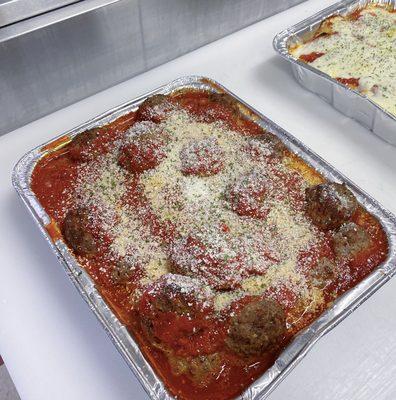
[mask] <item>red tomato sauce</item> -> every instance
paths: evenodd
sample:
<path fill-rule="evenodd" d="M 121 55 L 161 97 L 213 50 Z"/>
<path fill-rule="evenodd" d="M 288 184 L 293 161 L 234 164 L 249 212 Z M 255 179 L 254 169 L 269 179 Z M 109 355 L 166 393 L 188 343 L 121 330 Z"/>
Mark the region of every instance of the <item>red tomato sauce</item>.
<path fill-rule="evenodd" d="M 312 63 L 313 62 L 317 59 L 323 56 L 326 53 L 318 52 L 312 52 L 308 54 L 303 54 L 298 58 L 304 62 L 308 63 Z"/>
<path fill-rule="evenodd" d="M 359 86 L 359 78 L 336 78 L 336 80 L 343 84 L 347 86 L 355 89 L 356 88 Z"/>
<path fill-rule="evenodd" d="M 348 14 L 347 18 L 351 20 L 351 21 L 355 21 L 361 18 L 362 16 L 362 10 L 360 9 L 358 9 L 353 12 L 349 14 Z"/>

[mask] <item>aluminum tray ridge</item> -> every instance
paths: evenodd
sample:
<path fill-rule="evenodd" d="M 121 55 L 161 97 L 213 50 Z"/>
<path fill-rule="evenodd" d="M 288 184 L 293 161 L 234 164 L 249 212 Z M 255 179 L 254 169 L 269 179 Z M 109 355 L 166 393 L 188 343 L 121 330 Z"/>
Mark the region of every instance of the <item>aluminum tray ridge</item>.
<path fill-rule="evenodd" d="M 289 45 L 298 43 L 311 36 L 325 19 L 334 15 L 346 15 L 369 4 L 384 5 L 396 9 L 396 0 L 343 0 L 277 34 L 273 41 L 273 47 L 282 57 L 290 62 L 295 79 L 305 88 L 315 93 L 343 114 L 356 120 L 386 141 L 391 144 L 396 145 L 396 116 L 387 111 L 360 93 L 347 87 L 328 75 L 312 66 L 294 58 L 289 52 Z"/>
<path fill-rule="evenodd" d="M 123 115 L 136 109 L 145 98 L 156 93 L 169 94 L 174 91 L 186 88 L 225 92 L 232 96 L 249 110 L 257 123 L 280 138 L 287 146 L 328 179 L 346 183 L 363 206 L 380 221 L 386 233 L 389 244 L 389 253 L 386 261 L 356 286 L 337 299 L 332 306 L 307 328 L 300 332 L 284 350 L 273 365 L 241 395 L 236 399 L 243 400 L 253 400 L 264 399 L 302 359 L 320 337 L 332 329 L 369 297 L 396 273 L 396 217 L 382 207 L 372 198 L 287 132 L 252 108 L 217 82 L 207 78 L 195 76 L 181 78 L 106 112 L 87 122 L 28 152 L 14 167 L 12 181 L 17 192 L 31 213 L 48 243 L 77 289 L 101 323 L 112 341 L 151 398 L 157 400 L 168 400 L 173 399 L 142 354 L 136 342 L 107 305 L 86 272 L 81 268 L 62 240 L 52 241 L 45 227 L 49 222 L 49 217 L 36 198 L 30 187 L 31 174 L 37 162 L 49 152 L 42 148 L 66 135 L 73 137 L 90 128 L 108 123 Z"/>

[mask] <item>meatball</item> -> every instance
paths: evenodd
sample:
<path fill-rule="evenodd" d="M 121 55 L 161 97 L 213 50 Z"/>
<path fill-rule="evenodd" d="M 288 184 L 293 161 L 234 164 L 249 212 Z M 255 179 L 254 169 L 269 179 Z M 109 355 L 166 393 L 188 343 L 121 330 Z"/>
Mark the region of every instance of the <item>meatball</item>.
<path fill-rule="evenodd" d="M 229 125 L 233 120 L 238 119 L 240 114 L 238 104 L 235 100 L 227 94 L 223 93 L 206 93 L 202 92 L 196 96 L 176 96 L 176 101 L 180 104 L 182 108 L 187 109 L 189 113 L 194 114 L 200 121 L 204 121 L 208 123 L 217 122 L 221 120 Z"/>
<path fill-rule="evenodd" d="M 173 271 L 180 274 L 189 276 L 192 275 L 198 275 L 206 267 L 217 266 L 217 260 L 214 255 L 210 254 L 210 249 L 207 248 L 202 241 L 190 235 L 187 236 L 177 239 L 171 243 L 170 250 L 170 254 L 171 267 Z"/>
<path fill-rule="evenodd" d="M 264 173 L 260 173 L 259 171 L 253 171 L 239 177 L 228 189 L 226 196 L 232 210 L 237 214 L 241 216 L 246 216 L 254 218 L 265 218 L 269 212 L 268 207 L 264 202 L 266 198 L 266 194 L 270 191 L 268 189 L 269 183 Z"/>
<path fill-rule="evenodd" d="M 278 303 L 270 299 L 262 299 L 264 300 L 255 301 L 247 304 L 232 318 L 228 332 L 228 337 L 226 340 L 228 347 L 236 353 L 243 356 L 250 356 L 259 355 L 270 350 L 280 342 L 286 331 L 286 319 L 284 311 Z"/>
<path fill-rule="evenodd" d="M 249 114 L 248 110 L 230 95 L 226 93 L 211 93 L 209 96 L 209 108 L 206 112 L 206 121 L 211 122 L 221 120 L 227 124 L 231 129 L 236 130 L 244 134 L 255 136 L 263 133 L 263 128 L 258 124 L 248 118 L 244 113 Z"/>
<path fill-rule="evenodd" d="M 336 264 L 327 257 L 321 257 L 318 261 L 314 269 L 311 271 L 310 276 L 313 287 L 314 286 L 322 289 L 328 285 L 335 278 Z"/>
<path fill-rule="evenodd" d="M 238 102 L 233 98 L 229 95 L 225 93 L 210 93 L 209 96 L 209 101 L 222 106 L 224 107 L 235 116 L 240 116 L 240 110 L 238 106 Z"/>
<path fill-rule="evenodd" d="M 169 361 L 173 371 L 177 375 L 184 374 L 188 376 L 194 383 L 200 387 L 206 386 L 206 385 L 215 380 L 222 367 L 222 359 L 219 353 L 212 353 L 214 354 L 201 355 L 194 357 L 178 357 L 170 356 Z"/>
<path fill-rule="evenodd" d="M 363 228 L 352 222 L 350 222 L 341 226 L 341 227 L 333 236 L 333 248 L 335 253 L 338 258 L 342 258 L 351 259 L 358 255 L 361 252 L 367 249 L 371 244 L 371 239 L 369 235 Z"/>
<path fill-rule="evenodd" d="M 209 95 L 209 107 L 206 113 L 206 118 L 210 123 L 219 119 L 226 123 L 231 129 L 240 130 L 245 131 L 247 127 L 250 127 L 250 132 L 261 132 L 261 128 L 247 119 L 243 113 L 237 101 L 229 95 L 225 93 L 213 93 Z"/>
<path fill-rule="evenodd" d="M 267 132 L 267 133 L 255 136 L 248 140 L 246 150 L 251 157 L 256 161 L 261 162 L 275 162 L 280 160 L 283 156 L 285 152 L 286 147 L 279 138 L 272 134 Z"/>
<path fill-rule="evenodd" d="M 213 354 L 205 355 L 194 357 L 189 364 L 188 370 L 191 376 L 195 382 L 203 384 L 206 381 L 214 380 L 216 378 L 216 374 L 220 371 L 222 365 L 221 362 L 222 361 L 220 356 L 217 352 Z M 208 378 L 211 377 L 212 379 Z"/>
<path fill-rule="evenodd" d="M 325 183 L 313 186 L 306 189 L 306 211 L 308 215 L 312 220 L 315 225 L 322 229 L 326 230 L 337 229 L 344 223 L 350 220 L 357 208 L 358 204 L 356 199 L 352 192 L 343 184 L 333 183 Z"/>
<path fill-rule="evenodd" d="M 175 274 L 167 274 L 162 277 L 147 289 L 142 297 L 140 304 L 141 323 L 143 330 L 150 339 L 158 340 L 161 336 L 161 332 L 157 332 L 161 316 L 168 313 L 178 316 L 185 316 L 189 318 L 194 318 L 199 311 L 199 303 L 197 300 L 201 294 L 205 292 L 204 288 L 198 280 L 186 276 Z"/>
<path fill-rule="evenodd" d="M 183 146 L 180 152 L 181 168 L 183 174 L 190 175 L 207 176 L 217 174 L 224 167 L 224 154 L 216 138 L 205 138 L 207 139 L 193 140 Z"/>
<path fill-rule="evenodd" d="M 240 255 L 235 252 L 229 245 L 224 237 L 216 236 L 207 239 L 204 244 L 203 239 L 190 235 L 188 235 L 174 240 L 170 247 L 169 255 L 172 272 L 201 279 L 206 283 L 212 287 L 219 290 L 226 290 L 237 287 L 240 281 L 240 276 L 241 272 L 239 268 Z"/>
<path fill-rule="evenodd" d="M 96 158 L 98 154 L 97 149 L 93 149 L 90 145 L 95 141 L 99 134 L 99 129 L 94 128 L 80 134 L 75 137 L 70 143 L 67 148 L 69 158 L 77 162 L 85 162 L 90 161 Z"/>
<path fill-rule="evenodd" d="M 215 321 L 212 317 L 213 307 L 213 295 L 210 289 L 202 285 L 199 280 L 184 276 L 173 274 L 166 274 L 151 286 L 146 289 L 140 301 L 139 308 L 142 329 L 148 339 L 155 345 L 164 349 L 172 349 L 175 354 L 191 356 L 213 353 L 218 346 L 218 337 L 220 333 Z"/>
<path fill-rule="evenodd" d="M 159 282 L 156 283 L 156 293 L 153 304 L 156 309 L 163 312 L 172 312 L 181 315 L 187 315 L 192 317 L 206 305 L 201 302 L 207 295 L 209 303 L 212 295 L 210 290 L 206 289 L 199 280 L 186 276 L 174 274 L 167 274 L 161 278 Z"/>
<path fill-rule="evenodd" d="M 96 254 L 98 250 L 93 236 L 90 230 L 91 226 L 88 215 L 88 210 L 83 208 L 68 211 L 64 219 L 62 232 L 66 242 L 73 250 L 76 254 L 84 256 L 92 256 Z"/>
<path fill-rule="evenodd" d="M 166 114 L 173 110 L 174 106 L 166 95 L 160 94 L 156 94 L 144 100 L 137 111 L 136 116 L 136 121 L 151 121 L 156 123 L 160 123 L 162 121 L 166 118 Z"/>
<path fill-rule="evenodd" d="M 115 263 L 111 276 L 113 283 L 118 284 L 127 282 L 133 279 L 137 276 L 141 276 L 143 273 L 140 267 L 134 260 L 130 261 L 127 257 Z"/>
<path fill-rule="evenodd" d="M 129 138 L 129 140 L 121 146 L 118 159 L 119 165 L 128 171 L 132 173 L 138 174 L 156 167 L 165 156 L 165 147 L 166 143 L 165 138 L 161 136 L 160 132 L 154 127 L 148 126 L 142 134 Z"/>

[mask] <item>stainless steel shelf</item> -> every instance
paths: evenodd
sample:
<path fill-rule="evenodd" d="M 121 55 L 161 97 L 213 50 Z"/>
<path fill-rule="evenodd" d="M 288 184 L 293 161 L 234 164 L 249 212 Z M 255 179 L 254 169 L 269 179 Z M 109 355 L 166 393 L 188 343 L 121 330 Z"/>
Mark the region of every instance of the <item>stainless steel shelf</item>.
<path fill-rule="evenodd" d="M 5 26 L 52 10 L 80 1 L 82 0 L 0 0 L 0 28 Z"/>

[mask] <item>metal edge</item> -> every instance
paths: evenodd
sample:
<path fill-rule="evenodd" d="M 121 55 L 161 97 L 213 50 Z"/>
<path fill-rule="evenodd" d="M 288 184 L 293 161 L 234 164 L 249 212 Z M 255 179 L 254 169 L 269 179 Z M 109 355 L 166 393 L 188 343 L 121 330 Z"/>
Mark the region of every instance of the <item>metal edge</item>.
<path fill-rule="evenodd" d="M 0 27 L 2 27 L 19 22 L 25 19 L 66 6 L 81 0 L 37 0 L 33 1 L 15 0 L 11 1 L 7 0 L 0 0 Z"/>
<path fill-rule="evenodd" d="M 298 333 L 291 343 L 286 347 L 272 367 L 252 384 L 252 387 L 263 385 L 263 389 L 253 395 L 250 386 L 238 399 L 261 399 L 267 396 L 295 367 L 321 337 L 337 325 L 393 276 L 396 272 L 396 217 L 365 192 L 312 151 L 306 148 L 304 144 L 235 95 L 223 86 L 212 79 L 199 76 L 187 76 L 175 80 L 171 82 L 101 114 L 45 143 L 26 153 L 14 167 L 12 175 L 12 183 L 18 194 L 33 216 L 40 229 L 75 286 L 101 323 L 110 338 L 131 369 L 135 374 L 149 396 L 156 399 L 171 399 L 171 397 L 163 397 L 158 395 L 159 388 L 153 389 L 148 383 L 146 378 L 131 359 L 122 343 L 114 332 L 110 330 L 106 321 L 101 312 L 92 301 L 64 258 L 56 243 L 52 242 L 33 206 L 32 202 L 34 195 L 30 199 L 24 192 L 24 188 L 18 180 L 18 175 L 29 157 L 36 152 L 41 157 L 45 156 L 47 152 L 39 153 L 42 147 L 65 135 L 75 136 L 83 130 L 88 129 L 94 125 L 100 126 L 101 122 L 110 116 L 112 120 L 132 110 L 127 107 L 135 107 L 148 96 L 160 92 L 167 93 L 167 89 L 183 88 L 183 86 L 191 87 L 192 83 L 200 83 L 204 82 L 216 90 L 220 89 L 232 96 L 259 117 L 263 121 L 256 121 L 262 126 L 278 136 L 287 140 L 286 145 L 322 174 L 330 172 L 331 178 L 346 182 L 351 189 L 357 194 L 360 202 L 364 199 L 372 209 L 376 209 L 381 215 L 376 217 L 384 220 L 394 228 L 393 232 L 381 221 L 390 245 L 389 254 L 390 259 L 384 263 L 388 268 L 382 272 L 383 265 L 380 266 L 360 283 L 340 297 L 336 302 L 308 327 Z M 360 287 L 362 292 L 333 318 L 327 324 L 322 322 L 346 297 L 351 296 L 351 292 L 356 292 Z M 294 351 L 293 356 L 286 366 L 277 366 L 283 355 L 302 337 L 304 338 L 304 345 Z M 369 288 L 361 289 L 362 286 L 367 280 L 371 280 Z M 92 281 L 83 269 L 79 268 L 78 274 L 85 274 L 92 283 Z M 152 374 L 161 382 L 147 361 Z M 264 385 L 261 381 L 269 378 L 269 382 Z"/>
<path fill-rule="evenodd" d="M 3 27 L 0 30 L 0 43 L 14 38 L 63 21 L 110 5 L 118 2 L 122 0 L 85 0 L 83 1 L 78 1 L 49 11 L 43 14 L 37 15 Z"/>

